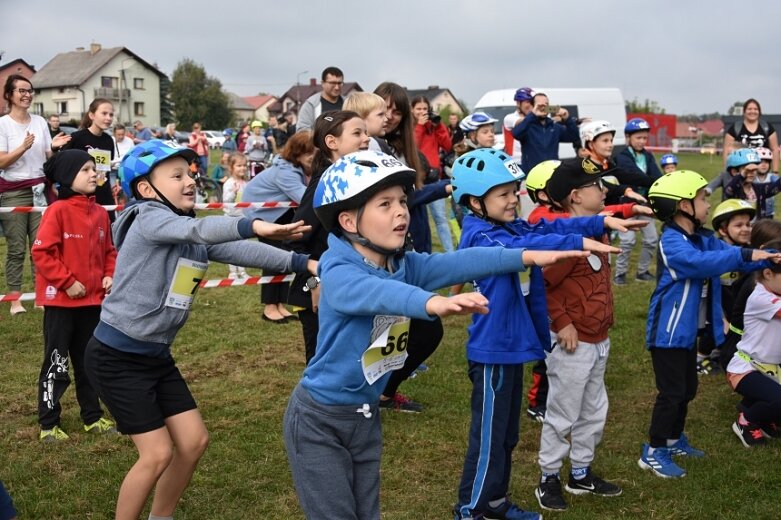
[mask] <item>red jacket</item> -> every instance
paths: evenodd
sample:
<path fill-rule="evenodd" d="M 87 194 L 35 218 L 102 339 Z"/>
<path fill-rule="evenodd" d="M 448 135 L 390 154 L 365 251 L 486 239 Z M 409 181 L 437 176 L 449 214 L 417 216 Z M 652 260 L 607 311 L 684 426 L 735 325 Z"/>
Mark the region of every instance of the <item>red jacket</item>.
<path fill-rule="evenodd" d="M 446 127 L 441 123 L 435 126 L 429 120 L 425 125 L 417 124 L 415 127 L 415 141 L 418 148 L 424 155 L 432 168 L 440 169 L 439 149 L 442 148 L 446 152 L 450 152 L 452 148 L 452 143 Z"/>
<path fill-rule="evenodd" d="M 95 197 L 76 195 L 67 199 L 55 201 L 43 214 L 32 250 L 32 257 L 36 270 L 36 305 L 74 307 L 101 305 L 105 293 L 102 287 L 102 279 L 107 276 L 113 277 L 117 253 L 113 245 L 109 218 L 106 210 L 95 203 Z M 77 280 L 85 286 L 87 296 L 72 300 L 65 291 Z"/>
<path fill-rule="evenodd" d="M 571 215 L 569 213 L 555 212 L 550 207 L 543 205 L 538 205 L 529 215 L 527 221 L 531 224 L 536 224 L 544 219 L 550 221 L 559 218 L 567 218 Z M 604 212 L 609 212 L 613 215 L 619 218 L 632 218 L 633 214 L 633 210 L 632 209 L 635 203 L 625 203 L 627 204 L 611 205 L 605 207 Z"/>

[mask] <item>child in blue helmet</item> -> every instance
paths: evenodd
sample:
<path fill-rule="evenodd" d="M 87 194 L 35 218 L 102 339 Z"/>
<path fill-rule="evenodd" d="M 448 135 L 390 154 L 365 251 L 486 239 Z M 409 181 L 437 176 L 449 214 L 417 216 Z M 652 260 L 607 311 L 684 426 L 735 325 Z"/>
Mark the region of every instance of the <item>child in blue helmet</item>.
<path fill-rule="evenodd" d="M 493 303 L 491 315 L 474 315 L 466 345 L 472 391 L 472 416 L 468 444 L 455 512 L 455 519 L 472 518 L 524 519 L 537 518 L 538 514 L 524 512 L 506 499 L 511 472 L 512 452 L 519 439 L 521 404 L 523 397 L 523 364 L 541 359 L 551 344 L 544 283 L 541 269 L 532 267 L 528 295 L 524 294 L 519 275 L 500 274 L 475 278 L 472 284 Z M 614 252 L 618 249 L 586 237 L 603 235 L 606 228 L 625 230 L 631 221 L 599 216 L 544 221 L 533 226 L 518 218 L 517 184 L 521 176 L 517 165 L 509 155 L 495 149 L 480 149 L 461 156 L 455 163 L 453 173 L 454 198 L 471 213 L 465 216 L 459 249 L 465 251 L 481 247 L 499 248 L 562 249 L 582 248 L 600 252 Z"/>
<path fill-rule="evenodd" d="M 665 223 L 659 245 L 659 269 L 657 285 L 650 299 L 646 336 L 646 346 L 650 352 L 658 392 L 650 421 L 649 442 L 644 444 L 638 466 L 664 478 L 679 478 L 685 476 L 686 471 L 673 461 L 673 456 L 704 457 L 704 452 L 691 446 L 684 432 L 689 404 L 695 397 L 698 384 L 696 368 L 696 338 L 704 332 L 712 335 L 716 345 L 724 343 L 719 275 L 734 270 L 752 271 L 770 266 L 765 260 L 781 261 L 781 254 L 730 245 L 716 238 L 712 232 L 701 228 L 707 219 L 710 207 L 705 189 L 707 182 L 696 172 L 683 170 L 657 179 L 649 191 L 650 204 L 657 217 Z"/>
<path fill-rule="evenodd" d="M 673 154 L 664 154 L 660 159 L 660 163 L 661 169 L 663 174 L 671 173 L 677 169 L 678 161 L 677 156 Z"/>
<path fill-rule="evenodd" d="M 735 150 L 728 155 L 725 161 L 725 170 L 711 180 L 706 187 L 706 194 L 711 195 L 716 189 L 722 189 L 722 193 L 721 200 L 723 201 L 732 197 L 727 195 L 726 190 L 737 174 L 738 176 L 739 164 L 744 160 L 741 153 L 737 153 L 741 150 Z"/>
<path fill-rule="evenodd" d="M 727 162 L 733 164 L 738 171 L 732 178 L 728 186 L 723 189 L 726 197 L 746 200 L 756 205 L 758 212 L 758 218 L 772 218 L 772 213 L 768 214 L 768 201 L 781 191 L 781 180 L 768 181 L 767 177 L 761 181 L 757 180 L 762 160 L 756 149 L 745 148 L 732 152 Z"/>
<path fill-rule="evenodd" d="M 449 298 L 438 295 L 435 290 L 457 282 L 498 273 L 517 278 L 524 265 L 548 264 L 571 256 L 584 256 L 581 251 L 526 251 L 497 248 L 482 248 L 438 254 L 422 254 L 405 249 L 409 217 L 406 199 L 414 184 L 415 172 L 390 155 L 364 150 L 337 159 L 322 175 L 314 196 L 314 212 L 328 231 L 328 248 L 319 259 L 319 278 L 310 279 L 310 287 L 321 286 L 318 315 L 320 328 L 316 351 L 292 395 L 284 419 L 284 437 L 295 486 L 303 512 L 310 519 L 380 519 L 379 484 L 382 441 L 378 400 L 393 370 L 403 367 L 410 338 L 410 318 L 430 320 L 437 316 L 488 312 L 488 298 L 478 293 L 459 294 Z M 582 239 L 572 236 L 565 244 L 571 249 L 581 249 Z"/>
<path fill-rule="evenodd" d="M 195 402 L 171 355 L 171 346 L 180 328 L 185 325 L 198 283 L 203 279 L 210 260 L 275 270 L 281 272 L 314 270 L 316 266 L 306 256 L 283 251 L 259 242 L 242 240 L 257 236 L 281 239 L 298 236 L 309 229 L 300 222 L 282 226 L 257 220 L 218 216 L 194 219 L 195 183 L 190 174 L 189 163 L 197 159 L 195 152 L 161 140 L 151 140 L 136 146 L 122 160 L 120 167 L 123 191 L 136 199 L 121 212 L 112 229 L 118 252 L 112 290 L 103 303 L 98 324 L 87 346 L 85 361 L 87 374 L 93 386 L 114 417 L 119 431 L 130 436 L 140 454 L 138 460 L 128 472 L 120 489 L 116 507 L 116 519 L 138 519 L 151 490 L 155 489 L 150 518 L 171 519 L 179 499 L 183 493 L 208 442 L 208 434 Z"/>

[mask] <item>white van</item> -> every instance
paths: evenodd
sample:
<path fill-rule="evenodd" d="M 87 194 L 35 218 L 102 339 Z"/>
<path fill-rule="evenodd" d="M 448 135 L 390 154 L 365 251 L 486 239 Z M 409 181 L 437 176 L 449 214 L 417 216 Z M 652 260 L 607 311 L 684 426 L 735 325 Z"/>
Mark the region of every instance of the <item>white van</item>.
<path fill-rule="evenodd" d="M 568 110 L 569 114 L 577 118 L 584 118 L 588 117 L 594 120 L 606 120 L 613 124 L 617 130 L 614 140 L 615 146 L 619 149 L 625 145 L 625 139 L 623 131 L 626 121 L 626 116 L 624 100 L 620 90 L 616 88 L 540 88 L 535 87 L 531 89 L 538 93 L 545 93 L 548 97 L 551 108 L 560 106 Z M 474 109 L 483 111 L 499 120 L 495 125 L 496 143 L 494 147 L 500 149 L 504 148 L 504 135 L 502 129 L 502 124 L 505 116 L 516 110 L 516 103 L 513 99 L 516 89 L 503 89 L 486 92 L 478 101 Z M 571 143 L 560 143 L 559 158 L 573 157 L 575 153 Z"/>

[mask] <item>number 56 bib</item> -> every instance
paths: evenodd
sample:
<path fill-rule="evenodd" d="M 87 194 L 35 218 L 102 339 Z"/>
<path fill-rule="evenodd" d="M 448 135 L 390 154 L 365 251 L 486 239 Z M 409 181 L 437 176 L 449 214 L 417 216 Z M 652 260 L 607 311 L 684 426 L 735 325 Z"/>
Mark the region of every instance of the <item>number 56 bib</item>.
<path fill-rule="evenodd" d="M 198 286 L 203 279 L 209 263 L 200 262 L 185 258 L 179 258 L 172 282 L 170 286 L 166 300 L 166 306 L 189 311 Z"/>
<path fill-rule="evenodd" d="M 364 376 L 368 383 L 372 384 L 388 372 L 402 367 L 408 356 L 407 351 L 410 323 L 410 319 L 402 316 L 382 316 L 375 316 L 372 336 L 374 340 L 363 354 L 361 360 Z"/>

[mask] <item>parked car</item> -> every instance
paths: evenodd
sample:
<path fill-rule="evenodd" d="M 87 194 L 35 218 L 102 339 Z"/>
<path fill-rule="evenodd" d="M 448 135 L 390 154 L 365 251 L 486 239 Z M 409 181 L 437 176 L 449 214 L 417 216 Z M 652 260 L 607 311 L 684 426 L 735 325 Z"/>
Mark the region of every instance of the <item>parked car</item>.
<path fill-rule="evenodd" d="M 68 135 L 69 135 L 76 131 L 78 129 L 75 127 L 71 126 L 61 125 L 59 128 L 61 132 L 63 132 Z"/>
<path fill-rule="evenodd" d="M 220 149 L 224 142 L 224 137 L 221 131 L 207 130 L 202 131 L 206 136 L 209 143 L 210 148 L 215 149 Z"/>
<path fill-rule="evenodd" d="M 189 145 L 189 132 L 186 132 L 177 130 L 176 132 L 175 130 L 175 136 L 177 140 L 178 143 L 187 145 L 188 143 Z"/>
<path fill-rule="evenodd" d="M 703 155 L 717 155 L 718 151 L 715 144 L 711 143 L 707 143 L 709 144 L 703 144 L 699 152 Z"/>

